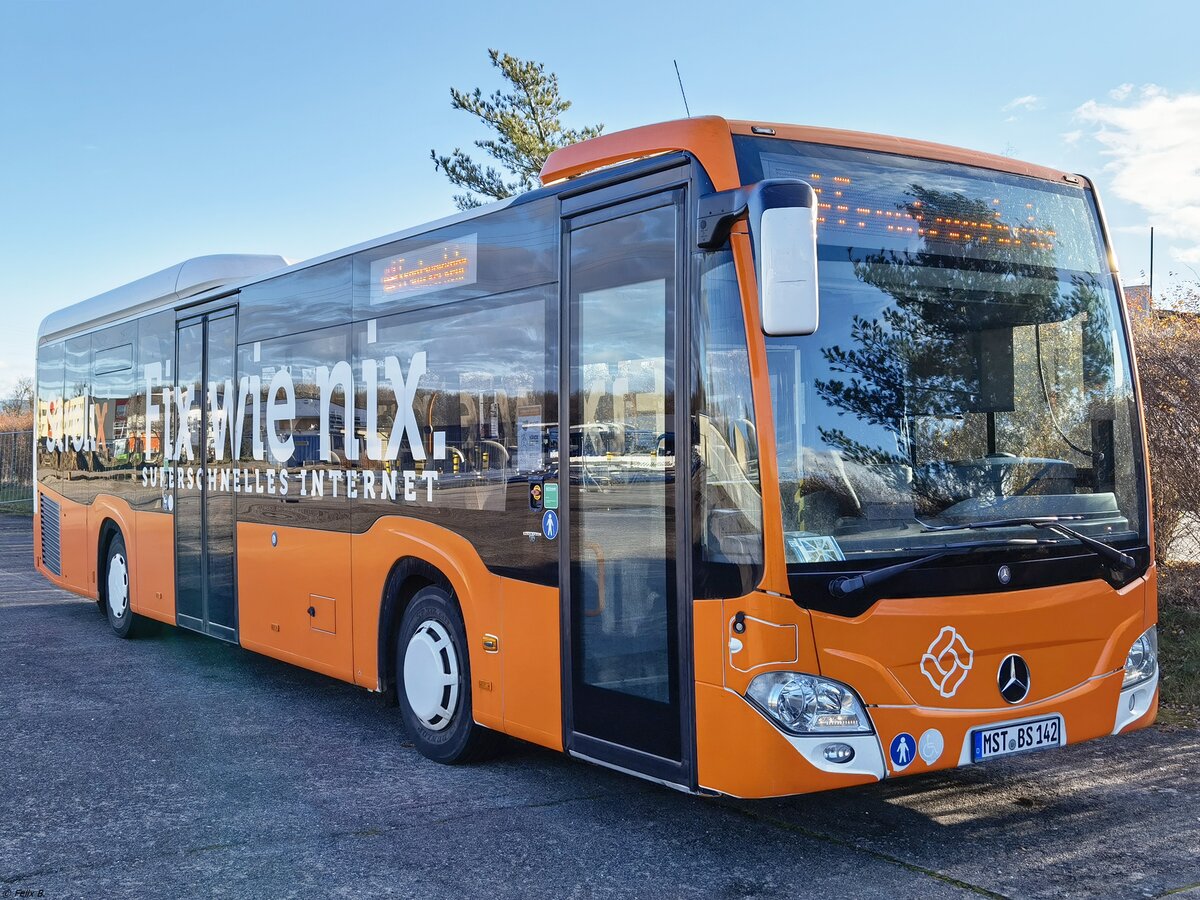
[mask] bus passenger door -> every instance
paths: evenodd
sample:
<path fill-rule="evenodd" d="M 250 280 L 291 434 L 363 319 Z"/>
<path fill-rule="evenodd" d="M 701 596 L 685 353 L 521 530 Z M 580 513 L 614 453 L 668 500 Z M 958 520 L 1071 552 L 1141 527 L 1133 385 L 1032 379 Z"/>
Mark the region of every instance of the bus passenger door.
<path fill-rule="evenodd" d="M 212 422 L 207 386 L 214 383 L 222 409 L 234 398 L 223 397 L 227 378 L 236 386 L 236 308 L 226 308 L 177 322 L 175 392 L 188 391 L 182 419 L 178 399 L 173 404 L 173 435 L 181 436 L 185 433 L 175 465 L 176 473 L 173 496 L 175 527 L 176 612 L 178 625 L 230 641 L 237 642 L 237 618 L 235 585 L 233 493 L 209 488 L 212 483 L 220 487 L 218 468 L 232 465 L 225 423 Z M 216 439 L 225 433 L 223 459 L 216 459 Z"/>
<path fill-rule="evenodd" d="M 683 189 L 675 189 L 571 216 L 564 222 L 563 389 L 562 457 L 561 559 L 564 602 L 564 694 L 567 749 L 575 755 L 674 784 L 692 784 L 691 675 L 686 554 L 678 552 L 687 530 L 687 466 L 677 477 L 675 447 L 686 398 L 676 390 L 682 284 Z"/>

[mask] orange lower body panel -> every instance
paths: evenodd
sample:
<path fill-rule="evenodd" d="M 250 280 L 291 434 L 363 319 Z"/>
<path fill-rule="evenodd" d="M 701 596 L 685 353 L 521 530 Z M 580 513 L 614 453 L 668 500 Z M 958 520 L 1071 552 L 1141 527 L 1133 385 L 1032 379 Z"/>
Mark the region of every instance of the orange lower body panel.
<path fill-rule="evenodd" d="M 159 512 L 138 511 L 134 514 L 136 555 L 134 561 L 134 577 L 132 585 L 131 602 L 135 611 L 142 615 L 171 624 L 176 622 L 174 536 L 174 521 L 171 515 Z"/>
<path fill-rule="evenodd" d="M 789 599 L 760 593 L 734 600 L 695 603 L 696 739 L 700 787 L 747 798 L 811 792 L 972 763 L 972 735 L 977 729 L 1043 717 L 1060 717 L 1064 744 L 1143 728 L 1153 722 L 1157 707 L 1157 683 L 1122 692 L 1122 666 L 1132 641 L 1156 620 L 1152 573 L 1118 590 L 1097 582 L 987 596 L 880 602 L 857 620 L 806 611 Z M 850 686 L 864 702 L 875 734 L 854 739 L 857 762 L 842 769 L 821 758 L 826 743 L 842 740 L 839 736 L 801 737 L 786 734 L 744 696 L 754 677 L 775 670 L 824 676 Z M 999 692 L 998 675 L 1008 654 L 1020 654 L 1029 663 L 1030 685 L 1026 698 L 1009 706 Z M 961 668 L 947 679 L 933 663 L 948 671 Z M 893 741 L 905 748 L 892 756 Z"/>
<path fill-rule="evenodd" d="M 57 585 L 78 594 L 94 598 L 97 596 L 94 580 L 95 554 L 94 543 L 89 546 L 88 521 L 88 507 L 53 494 L 60 505 L 60 547 L 61 577 L 44 572 Z"/>
<path fill-rule="evenodd" d="M 344 680 L 353 681 L 353 627 L 350 552 L 350 534 L 242 522 L 237 525 L 237 568 L 239 641 L 243 647 Z"/>
<path fill-rule="evenodd" d="M 741 696 L 730 689 L 708 684 L 696 684 L 696 711 L 698 780 L 700 788 L 743 798 L 762 798 L 791 795 L 870 783 L 878 779 L 868 775 L 838 775 L 824 772 L 811 765 L 781 733 Z"/>
<path fill-rule="evenodd" d="M 54 499 L 60 506 L 60 557 L 62 561 L 62 576 L 56 576 L 45 567 L 42 556 L 41 517 L 46 513 L 40 504 L 34 523 L 35 566 L 52 583 L 74 593 L 95 599 L 98 595 L 98 576 L 103 562 L 100 558 L 100 535 L 110 523 L 118 528 L 124 541 L 130 572 L 130 605 L 136 613 L 170 624 L 175 624 L 174 522 L 170 514 L 133 509 L 123 498 L 102 494 L 88 506 L 69 500 L 42 486 L 39 492 Z"/>
<path fill-rule="evenodd" d="M 428 522 L 400 517 L 388 517 L 379 519 L 368 531 L 350 538 L 353 562 L 354 682 L 373 689 L 379 688 L 379 622 L 386 581 L 396 561 L 408 557 L 424 560 L 442 572 L 455 590 L 462 610 L 470 657 L 474 717 L 480 724 L 556 749 L 562 749 L 559 590 L 503 578 L 488 571 L 472 545 L 461 536 Z M 496 638 L 497 649 L 493 653 L 484 648 L 485 638 Z"/>

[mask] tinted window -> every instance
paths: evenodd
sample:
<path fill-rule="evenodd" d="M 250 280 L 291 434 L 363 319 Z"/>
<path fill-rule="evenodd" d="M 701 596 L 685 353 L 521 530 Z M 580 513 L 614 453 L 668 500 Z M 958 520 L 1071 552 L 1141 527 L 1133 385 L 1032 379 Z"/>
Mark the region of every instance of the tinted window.
<path fill-rule="evenodd" d="M 91 440 L 92 432 L 89 402 L 91 377 L 91 335 L 83 335 L 68 339 L 65 344 L 63 427 L 66 445 L 61 460 L 64 479 L 64 497 L 83 502 L 90 500 L 89 481 L 97 467 Z"/>
<path fill-rule="evenodd" d="M 240 345 L 238 352 L 239 389 L 247 390 L 240 401 L 242 428 L 231 439 L 240 445 L 240 466 L 250 474 L 243 473 L 237 506 L 239 519 L 342 531 L 350 530 L 346 470 L 354 467 L 355 411 L 347 408 L 347 396 L 353 396 L 349 325 Z M 290 374 L 295 406 L 295 416 L 268 423 L 267 409 L 281 396 L 278 391 L 273 395 L 270 387 L 280 369 Z M 279 460 L 272 456 L 268 427 L 273 428 L 276 444 L 290 440 L 291 454 Z M 321 432 L 326 431 L 331 441 L 323 456 Z M 236 409 L 231 418 L 237 422 Z"/>
<path fill-rule="evenodd" d="M 556 320 L 547 321 L 548 311 L 557 304 L 557 292 L 550 286 L 435 310 L 390 316 L 355 326 L 356 357 L 361 367 L 356 406 L 364 452 L 369 441 L 377 451 L 360 454 L 361 490 L 354 508 L 354 530 L 365 531 L 382 515 L 406 515 L 431 520 L 467 537 L 490 567 L 549 582 L 556 580 L 557 550 L 551 542 L 531 543 L 523 532 L 540 530 L 540 511 L 530 507 L 530 482 L 539 482 L 557 466 L 557 366 L 549 357 L 547 334 L 556 334 Z M 369 401 L 367 379 L 374 380 L 375 404 Z M 405 379 L 388 378 L 388 371 Z"/>
<path fill-rule="evenodd" d="M 164 427 L 165 417 L 171 414 L 171 399 L 165 392 L 174 381 L 175 329 L 175 315 L 173 311 L 165 311 L 140 319 L 137 324 L 137 352 L 135 360 L 136 390 L 130 404 L 127 439 L 133 464 L 140 470 L 135 479 L 136 504 L 142 509 L 166 510 L 160 472 L 163 461 Z"/>
<path fill-rule="evenodd" d="M 111 329 L 96 335 L 93 340 L 93 371 L 97 376 L 111 373 L 127 371 L 133 369 L 133 343 L 125 343 L 118 346 L 102 347 L 109 340 L 124 337 L 134 338 L 135 325 L 120 326 L 124 334 L 110 334 Z"/>
<path fill-rule="evenodd" d="M 92 335 L 93 363 L 91 415 L 93 432 L 91 496 L 106 492 L 127 499 L 133 488 L 136 446 L 131 442 L 130 423 L 131 404 L 138 402 L 138 386 L 133 365 L 133 346 L 137 338 L 137 323 L 128 323 L 107 328 Z"/>
<path fill-rule="evenodd" d="M 38 472 L 39 480 L 56 490 L 61 490 L 59 470 L 63 453 L 63 382 L 64 346 L 62 342 L 42 346 L 38 352 L 37 383 L 37 402 Z"/>
<path fill-rule="evenodd" d="M 758 440 L 753 403 L 743 310 L 731 252 L 699 255 L 700 277 L 692 333 L 693 401 L 693 479 L 696 491 L 694 531 L 698 539 L 699 561 L 694 574 L 696 597 L 739 596 L 753 590 L 761 573 L 763 554 L 761 488 L 759 478 Z"/>
<path fill-rule="evenodd" d="M 557 198 L 550 197 L 530 203 L 521 203 L 498 212 L 356 254 L 354 266 L 354 318 L 358 320 L 510 291 L 557 280 L 558 220 Z"/>
<path fill-rule="evenodd" d="M 350 319 L 351 261 L 348 257 L 300 270 L 243 288 L 239 296 L 239 343 L 271 339 L 280 335 L 310 331 L 324 327 L 347 323 Z"/>

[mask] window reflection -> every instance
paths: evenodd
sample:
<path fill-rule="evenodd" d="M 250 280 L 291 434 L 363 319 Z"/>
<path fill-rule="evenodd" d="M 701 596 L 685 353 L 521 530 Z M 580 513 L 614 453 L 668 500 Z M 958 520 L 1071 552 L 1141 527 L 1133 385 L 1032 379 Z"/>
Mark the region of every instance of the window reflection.
<path fill-rule="evenodd" d="M 92 422 L 94 433 L 92 460 L 97 481 L 104 480 L 107 484 L 95 484 L 96 493 L 105 492 L 133 500 L 136 467 L 141 465 L 136 436 L 130 427 L 135 407 L 141 405 L 139 382 L 134 364 L 134 347 L 137 337 L 136 323 L 104 329 L 92 336 L 93 353 Z"/>
<path fill-rule="evenodd" d="M 731 252 L 700 255 L 701 275 L 693 327 L 695 431 L 693 437 L 693 479 L 696 486 L 696 529 L 700 550 L 700 564 L 694 568 L 696 596 L 739 596 L 755 588 L 763 560 L 761 489 L 759 479 L 758 440 L 754 414 L 742 303 Z"/>
<path fill-rule="evenodd" d="M 1133 429 L 1133 389 L 1116 298 L 1088 196 L 1077 188 L 934 163 L 824 148 L 811 157 L 798 152 L 791 159 L 821 191 L 825 212 L 818 230 L 822 306 L 831 311 L 812 337 L 767 339 L 789 562 L 822 562 L 854 554 L 892 552 L 943 539 L 922 533 L 923 526 L 1011 516 L 1076 515 L 1093 534 L 1134 537 L 1142 527 L 1138 451 Z M 759 162 L 765 172 L 779 166 L 778 142 Z"/>
<path fill-rule="evenodd" d="M 399 402 L 395 385 L 388 382 L 385 358 L 390 355 L 397 358 L 400 372 L 411 376 L 414 361 L 423 353 L 424 373 L 417 384 L 411 406 L 419 439 L 419 450 L 406 438 L 396 459 L 383 461 L 364 460 L 364 466 L 386 472 L 393 468 L 414 471 L 425 485 L 425 472 L 436 472 L 436 507 L 496 511 L 528 507 L 527 489 L 509 490 L 516 481 L 527 487 L 530 478 L 543 476 L 557 465 L 557 403 L 549 396 L 554 384 L 547 380 L 546 309 L 551 289 L 534 289 L 442 309 L 383 317 L 374 321 L 375 340 L 370 340 L 370 326 L 360 326 L 357 345 L 360 361 L 374 361 L 378 415 L 374 435 L 361 428 L 364 437 L 386 447 L 397 425 L 397 418 L 409 412 Z M 365 411 L 365 392 L 360 391 L 358 406 Z"/>
<path fill-rule="evenodd" d="M 350 530 L 350 516 L 344 471 L 353 461 L 356 421 L 356 410 L 347 408 L 347 381 L 332 376 L 335 364 L 344 362 L 349 373 L 351 326 L 345 325 L 244 344 L 238 348 L 239 391 L 244 378 L 247 395 L 242 401 L 242 423 L 233 438 L 240 446 L 238 467 L 247 471 L 237 489 L 239 519 L 344 531 Z M 269 421 L 266 411 L 273 399 L 269 391 L 273 377 L 282 369 L 290 373 L 295 395 L 295 418 Z M 278 440 L 292 439 L 293 455 L 279 462 L 270 457 L 268 427 L 274 428 Z M 322 459 L 322 415 L 329 417 L 329 459 Z M 330 387 L 323 411 L 321 388 L 326 382 Z M 286 478 L 287 486 L 276 484 L 276 478 Z M 218 480 L 218 490 L 228 489 Z M 351 372 L 350 395 L 354 392 Z"/>
<path fill-rule="evenodd" d="M 571 234 L 572 359 L 569 465 L 572 618 L 575 628 L 577 680 L 582 685 L 662 705 L 673 701 L 674 651 L 671 636 L 675 614 L 674 484 L 676 475 L 674 385 L 675 208 L 670 205 L 578 229 Z M 576 704 L 576 727 L 588 731 L 590 713 L 586 704 Z"/>
<path fill-rule="evenodd" d="M 60 470 L 63 453 L 61 446 L 64 437 L 63 426 L 64 368 L 64 343 L 43 344 L 38 351 L 36 433 L 38 442 L 37 453 L 37 467 L 38 479 L 53 489 L 61 491 Z"/>

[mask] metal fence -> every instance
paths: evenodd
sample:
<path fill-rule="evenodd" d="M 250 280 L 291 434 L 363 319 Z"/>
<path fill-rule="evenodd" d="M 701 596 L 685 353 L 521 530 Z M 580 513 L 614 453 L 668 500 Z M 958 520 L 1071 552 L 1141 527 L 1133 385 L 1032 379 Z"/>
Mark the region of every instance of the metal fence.
<path fill-rule="evenodd" d="M 0 432 L 0 513 L 32 514 L 33 478 L 33 431 Z"/>

